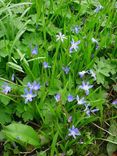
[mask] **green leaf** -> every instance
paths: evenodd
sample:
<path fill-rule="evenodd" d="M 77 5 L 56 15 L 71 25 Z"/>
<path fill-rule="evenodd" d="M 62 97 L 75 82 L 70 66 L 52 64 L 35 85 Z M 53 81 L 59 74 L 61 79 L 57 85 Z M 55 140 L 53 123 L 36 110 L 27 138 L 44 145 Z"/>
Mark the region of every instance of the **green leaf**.
<path fill-rule="evenodd" d="M 11 113 L 12 113 L 9 107 L 8 108 L 4 107 L 0 107 L 0 122 L 1 124 L 10 123 L 11 121 Z"/>
<path fill-rule="evenodd" d="M 22 68 L 23 67 L 21 67 L 18 65 L 12 62 L 9 62 L 7 63 L 10 68 L 11 66 L 11 68 L 24 73 L 24 72 Z"/>
<path fill-rule="evenodd" d="M 37 153 L 37 156 L 47 156 L 46 152 L 44 151 L 40 151 L 42 152 Z"/>
<path fill-rule="evenodd" d="M 73 155 L 73 150 L 71 149 L 67 151 L 67 155 L 69 156 Z"/>
<path fill-rule="evenodd" d="M 114 123 L 110 126 L 109 131 L 113 136 L 117 136 L 117 123 L 116 122 L 112 122 Z"/>
<path fill-rule="evenodd" d="M 117 85 L 114 85 L 113 87 L 114 91 L 116 91 L 117 93 Z"/>
<path fill-rule="evenodd" d="M 114 121 L 111 125 L 109 129 L 109 132 L 113 135 L 110 135 L 107 139 L 107 140 L 109 143 L 107 145 L 107 151 L 109 156 L 111 156 L 113 152 L 117 150 L 117 123 Z"/>
<path fill-rule="evenodd" d="M 0 55 L 1 57 L 5 57 L 9 55 L 9 52 L 6 47 L 8 46 L 9 42 L 8 40 L 1 40 L 0 43 Z"/>
<path fill-rule="evenodd" d="M 33 128 L 27 125 L 26 125 L 19 123 L 13 123 L 9 125 L 5 127 L 4 126 L 3 132 L 8 139 L 12 141 L 15 141 L 21 144 L 26 143 L 26 144 L 30 144 L 36 147 L 39 147 L 40 143 L 37 133 L 35 132 Z"/>
<path fill-rule="evenodd" d="M 53 156 L 56 148 L 56 144 L 58 136 L 58 130 L 54 136 L 53 141 L 51 147 L 51 154 L 49 155 Z"/>
<path fill-rule="evenodd" d="M 107 151 L 109 156 L 112 156 L 113 152 L 115 152 L 117 149 L 117 145 L 110 143 L 108 143 L 107 146 Z"/>
<path fill-rule="evenodd" d="M 117 145 L 117 136 L 109 136 L 107 139 L 108 142 L 112 143 Z"/>
<path fill-rule="evenodd" d="M 28 111 L 24 112 L 22 115 L 22 119 L 23 118 L 25 122 L 31 120 L 33 120 L 33 114 L 30 112 L 26 112 Z"/>
<path fill-rule="evenodd" d="M 9 97 L 5 96 L 1 96 L 0 100 L 4 105 L 8 105 L 10 101 Z"/>
<path fill-rule="evenodd" d="M 100 84 L 100 83 L 103 84 L 105 83 L 105 79 L 106 77 L 110 77 L 111 75 L 112 73 L 112 75 L 116 74 L 116 65 L 111 62 L 111 60 L 107 59 L 106 59 L 103 57 L 102 56 L 99 60 L 98 57 L 95 63 L 94 67 L 96 74 L 97 79 L 97 83 Z"/>

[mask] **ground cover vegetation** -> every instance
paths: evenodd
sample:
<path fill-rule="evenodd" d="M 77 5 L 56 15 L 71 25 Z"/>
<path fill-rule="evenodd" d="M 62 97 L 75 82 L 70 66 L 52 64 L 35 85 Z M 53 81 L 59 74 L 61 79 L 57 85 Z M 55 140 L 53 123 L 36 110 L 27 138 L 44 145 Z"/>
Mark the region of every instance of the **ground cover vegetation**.
<path fill-rule="evenodd" d="M 10 0 L 0 0 L 0 154 L 4 156 L 25 155 L 36 156 L 117 156 L 117 43 L 117 4 L 116 0 L 29 0 Z"/>

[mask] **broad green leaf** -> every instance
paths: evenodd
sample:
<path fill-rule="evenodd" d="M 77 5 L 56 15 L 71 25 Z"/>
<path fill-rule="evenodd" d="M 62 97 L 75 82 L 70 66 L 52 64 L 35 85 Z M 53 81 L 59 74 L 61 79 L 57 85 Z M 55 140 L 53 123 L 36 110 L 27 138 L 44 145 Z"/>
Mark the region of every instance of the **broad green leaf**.
<path fill-rule="evenodd" d="M 117 145 L 110 143 L 108 143 L 107 146 L 107 151 L 109 156 L 112 156 L 113 152 L 115 152 L 117 149 Z"/>
<path fill-rule="evenodd" d="M 4 105 L 8 105 L 10 101 L 10 98 L 6 96 L 1 96 L 0 100 Z"/>
<path fill-rule="evenodd" d="M 94 67 L 96 74 L 97 79 L 97 83 L 100 84 L 100 83 L 104 85 L 105 81 L 106 76 L 107 77 L 111 77 L 109 76 L 116 74 L 116 65 L 112 63 L 112 61 L 108 59 L 106 59 L 103 57 L 102 56 L 99 60 L 97 57 L 96 63 L 95 61 Z"/>
<path fill-rule="evenodd" d="M 109 156 L 111 156 L 113 152 L 117 150 L 117 123 L 115 122 L 113 122 L 109 129 L 109 132 L 113 135 L 110 135 L 107 139 L 107 140 L 109 143 L 107 145 L 107 151 Z"/>
<path fill-rule="evenodd" d="M 113 134 L 113 136 L 117 136 L 117 123 L 116 122 L 112 122 L 114 123 L 110 126 L 109 131 L 109 132 Z"/>
<path fill-rule="evenodd" d="M 28 111 L 27 111 L 22 114 L 22 118 L 23 118 L 25 122 L 31 120 L 33 120 L 33 113 Z"/>
<path fill-rule="evenodd" d="M 1 115 L 0 119 L 0 123 L 3 124 L 10 123 L 11 122 L 11 118 L 12 110 L 10 110 L 10 109 L 7 105 L 7 109 L 6 107 L 2 107 L 1 105 L 0 110 L 0 117 Z"/>
<path fill-rule="evenodd" d="M 19 123 L 13 123 L 9 125 L 5 127 L 4 126 L 3 132 L 8 139 L 12 141 L 15 141 L 21 144 L 26 143 L 26 144 L 30 144 L 36 147 L 39 147 L 40 143 L 37 133 L 35 132 L 33 128 L 27 125 L 26 125 Z"/>

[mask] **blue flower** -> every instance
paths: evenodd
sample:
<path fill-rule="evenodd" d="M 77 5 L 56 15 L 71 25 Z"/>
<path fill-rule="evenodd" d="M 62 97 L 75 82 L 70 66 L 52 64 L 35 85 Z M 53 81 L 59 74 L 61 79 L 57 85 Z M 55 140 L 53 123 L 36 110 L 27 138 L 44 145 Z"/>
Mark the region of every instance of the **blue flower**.
<path fill-rule="evenodd" d="M 62 68 L 66 75 L 67 74 L 68 74 L 70 70 L 70 69 L 67 65 L 66 67 L 62 67 Z"/>
<path fill-rule="evenodd" d="M 68 102 L 72 102 L 74 99 L 72 95 L 68 95 L 68 99 L 67 97 L 68 101 Z"/>
<path fill-rule="evenodd" d="M 86 116 L 90 116 L 90 113 L 94 113 L 100 110 L 98 109 L 93 109 L 89 108 L 90 106 L 90 104 L 86 105 L 85 104 L 85 108 L 84 112 L 88 115 Z"/>
<path fill-rule="evenodd" d="M 89 85 L 89 82 L 84 82 L 83 80 L 82 85 L 79 86 L 79 88 L 84 90 L 87 96 L 89 93 L 89 89 L 93 87 L 93 85 Z"/>
<path fill-rule="evenodd" d="M 79 128 L 75 128 L 73 124 L 72 128 L 69 129 L 69 133 L 68 136 L 73 136 L 74 140 L 76 137 L 76 136 L 80 136 L 81 134 L 79 130 L 77 129 Z"/>
<path fill-rule="evenodd" d="M 36 45 L 32 51 L 32 55 L 34 55 L 38 54 L 38 49 Z"/>
<path fill-rule="evenodd" d="M 37 95 L 32 92 L 32 90 L 29 90 L 29 92 L 26 88 L 25 90 L 25 94 L 24 95 L 20 95 L 25 99 L 25 103 L 31 102 L 33 99 L 33 98 L 37 96 Z"/>
<path fill-rule="evenodd" d="M 11 91 L 11 87 L 7 85 L 9 84 L 5 83 L 4 84 L 2 87 L 3 88 L 2 92 L 6 94 L 7 94 Z"/>
<path fill-rule="evenodd" d="M 72 121 L 72 116 L 69 116 L 68 121 L 70 124 Z"/>
<path fill-rule="evenodd" d="M 80 77 L 80 78 L 84 77 L 84 76 L 87 72 L 88 71 L 83 71 L 78 73 Z"/>
<path fill-rule="evenodd" d="M 76 42 L 72 39 L 71 44 L 71 46 L 69 50 L 71 54 L 73 51 L 77 51 L 79 47 L 77 46 L 80 44 L 80 40 Z"/>
<path fill-rule="evenodd" d="M 95 8 L 94 12 L 97 13 L 104 8 L 103 7 L 102 5 L 98 5 L 96 9 Z"/>
<path fill-rule="evenodd" d="M 58 102 L 59 102 L 61 98 L 60 94 L 56 94 L 54 97 L 57 103 Z"/>
<path fill-rule="evenodd" d="M 28 82 L 27 86 L 30 90 L 34 90 L 35 91 L 39 90 L 41 86 L 40 85 L 40 84 L 35 81 L 31 84 L 32 83 Z"/>
<path fill-rule="evenodd" d="M 115 105 L 117 104 L 117 99 L 113 101 L 112 104 Z"/>
<path fill-rule="evenodd" d="M 77 102 L 78 105 L 82 105 L 86 104 L 85 98 L 84 97 L 80 99 L 78 95 L 77 96 L 76 98 Z"/>
<path fill-rule="evenodd" d="M 76 25 L 76 26 L 73 27 L 72 30 L 73 33 L 78 34 L 81 28 L 82 27 L 80 27 Z"/>
<path fill-rule="evenodd" d="M 100 49 L 99 48 L 99 45 L 96 45 L 96 50 Z"/>
<path fill-rule="evenodd" d="M 50 68 L 52 66 L 49 66 L 47 62 L 43 62 L 43 66 L 46 70 L 46 68 Z"/>

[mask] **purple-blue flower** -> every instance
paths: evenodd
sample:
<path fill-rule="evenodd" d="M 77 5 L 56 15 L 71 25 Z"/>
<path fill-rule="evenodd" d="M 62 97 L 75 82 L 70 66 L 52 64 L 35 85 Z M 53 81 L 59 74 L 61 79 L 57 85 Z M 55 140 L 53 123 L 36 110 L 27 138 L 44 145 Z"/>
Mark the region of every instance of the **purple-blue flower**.
<path fill-rule="evenodd" d="M 96 45 L 96 50 L 100 49 L 99 48 L 99 45 Z"/>
<path fill-rule="evenodd" d="M 104 8 L 103 7 L 102 5 L 98 5 L 94 11 L 96 13 L 97 13 Z"/>
<path fill-rule="evenodd" d="M 68 95 L 67 100 L 69 101 L 67 102 L 72 102 L 74 99 L 72 95 Z"/>
<path fill-rule="evenodd" d="M 115 105 L 117 104 L 117 99 L 113 101 L 112 104 Z"/>
<path fill-rule="evenodd" d="M 68 136 L 73 136 L 73 137 L 75 140 L 76 136 L 80 136 L 81 134 L 79 130 L 77 129 L 79 128 L 75 128 L 73 124 L 72 128 L 69 128 L 69 132 Z"/>
<path fill-rule="evenodd" d="M 77 51 L 79 47 L 77 46 L 80 44 L 80 40 L 76 42 L 72 39 L 71 44 L 71 46 L 69 50 L 71 54 L 73 51 Z"/>
<path fill-rule="evenodd" d="M 57 103 L 58 102 L 59 102 L 61 98 L 60 94 L 56 94 L 54 97 Z"/>
<path fill-rule="evenodd" d="M 70 70 L 70 69 L 67 65 L 66 67 L 62 67 L 62 68 L 66 75 L 67 74 L 68 74 Z"/>
<path fill-rule="evenodd" d="M 69 116 L 68 121 L 70 124 L 72 121 L 72 116 Z"/>
<path fill-rule="evenodd" d="M 33 93 L 32 90 L 29 90 L 25 89 L 25 94 L 24 95 L 20 95 L 25 99 L 25 103 L 31 102 L 32 101 L 35 96 L 36 98 L 36 94 Z"/>
<path fill-rule="evenodd" d="M 28 82 L 27 87 L 31 90 L 32 90 L 36 91 L 40 89 L 40 84 L 35 81 L 32 83 Z"/>
<path fill-rule="evenodd" d="M 46 68 L 50 68 L 51 66 L 48 65 L 48 62 L 43 62 L 43 66 L 46 70 Z"/>
<path fill-rule="evenodd" d="M 90 108 L 90 104 L 86 105 L 85 104 L 85 108 L 84 112 L 88 115 L 86 116 L 90 116 L 90 113 L 94 113 L 100 110 L 98 109 L 92 109 Z"/>
<path fill-rule="evenodd" d="M 82 71 L 78 73 L 80 77 L 80 78 L 84 77 L 84 75 L 88 72 L 86 71 Z"/>
<path fill-rule="evenodd" d="M 32 48 L 32 53 L 31 51 L 32 55 L 36 55 L 38 53 L 38 49 L 36 45 L 33 50 Z"/>
<path fill-rule="evenodd" d="M 43 64 L 44 68 L 48 68 L 48 63 L 47 62 L 43 62 Z"/>
<path fill-rule="evenodd" d="M 81 28 L 81 27 L 76 25 L 76 26 L 73 27 L 72 30 L 73 33 L 78 34 Z"/>
<path fill-rule="evenodd" d="M 93 85 L 89 85 L 89 82 L 84 82 L 83 80 L 82 85 L 79 86 L 79 88 L 84 90 L 87 96 L 89 93 L 89 89 L 93 87 Z"/>
<path fill-rule="evenodd" d="M 6 94 L 7 94 L 11 91 L 11 87 L 6 83 L 4 83 L 4 85 L 2 87 L 3 90 L 1 91 Z"/>
<path fill-rule="evenodd" d="M 86 104 L 85 98 L 84 97 L 80 99 L 78 95 L 77 96 L 76 98 L 77 102 L 78 105 L 82 105 Z"/>

